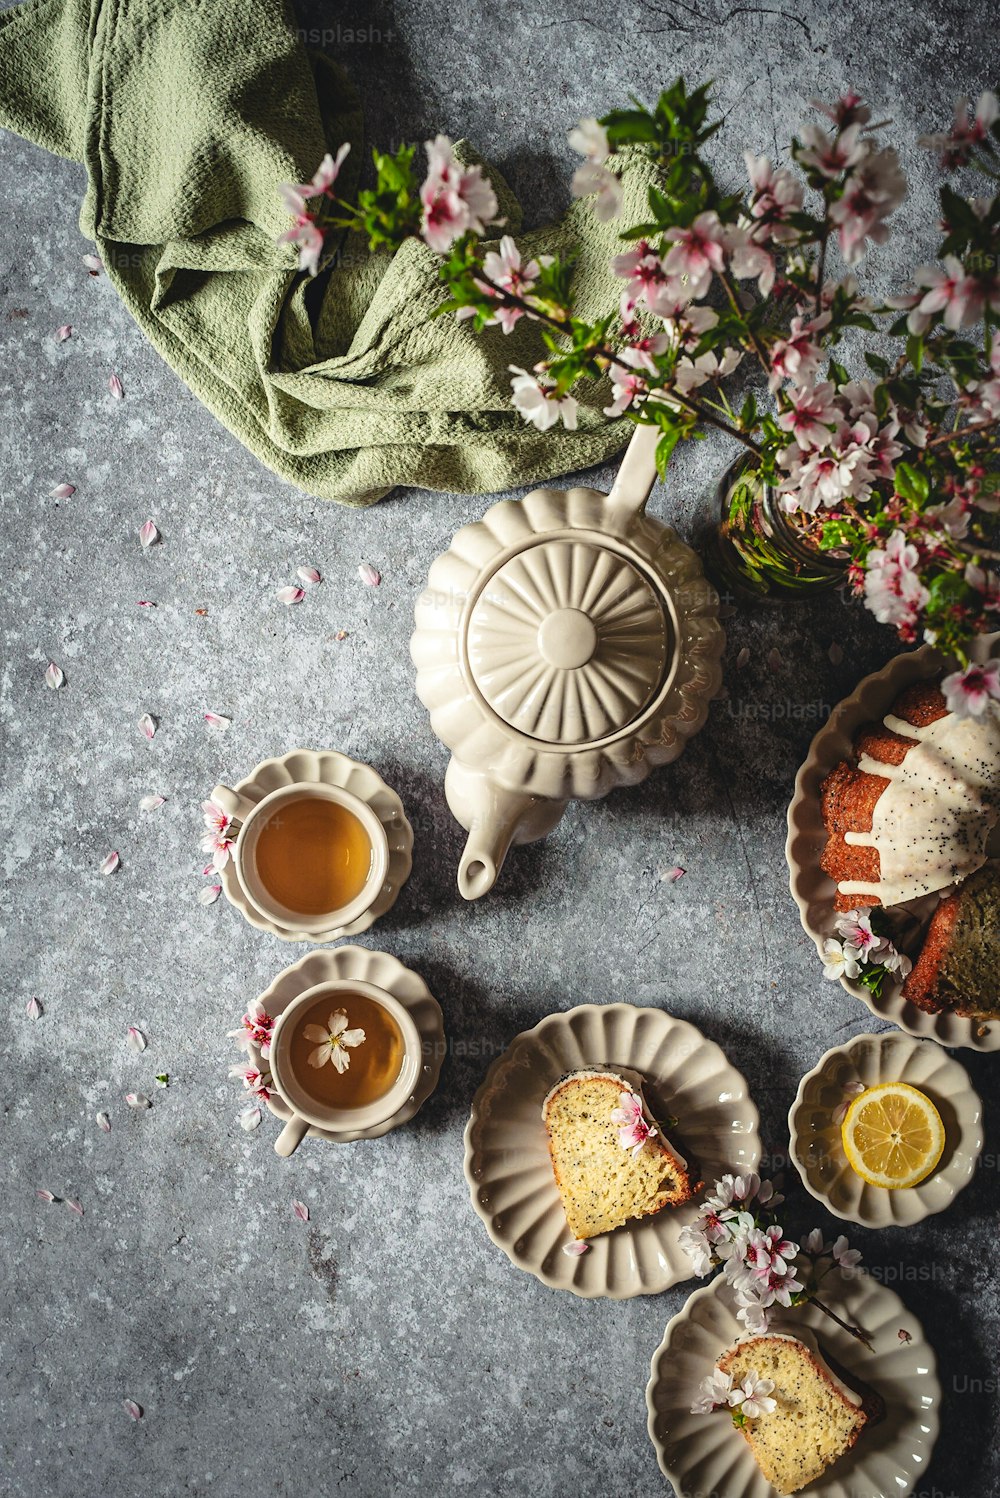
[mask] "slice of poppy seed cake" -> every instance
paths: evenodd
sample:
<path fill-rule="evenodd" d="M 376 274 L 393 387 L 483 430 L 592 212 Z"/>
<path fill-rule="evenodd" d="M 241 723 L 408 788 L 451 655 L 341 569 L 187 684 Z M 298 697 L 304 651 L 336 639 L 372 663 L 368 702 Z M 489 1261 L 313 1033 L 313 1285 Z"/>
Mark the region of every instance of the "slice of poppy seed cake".
<path fill-rule="evenodd" d="M 586 1239 L 689 1200 L 701 1182 L 694 1182 L 684 1159 L 663 1140 L 662 1134 L 646 1113 L 641 1093 L 621 1075 L 611 1071 L 577 1071 L 562 1078 L 547 1095 L 542 1107 L 555 1179 L 571 1231 L 577 1239 Z M 635 1116 L 639 1145 L 621 1142 L 629 1127 L 621 1121 L 623 1106 Z"/>

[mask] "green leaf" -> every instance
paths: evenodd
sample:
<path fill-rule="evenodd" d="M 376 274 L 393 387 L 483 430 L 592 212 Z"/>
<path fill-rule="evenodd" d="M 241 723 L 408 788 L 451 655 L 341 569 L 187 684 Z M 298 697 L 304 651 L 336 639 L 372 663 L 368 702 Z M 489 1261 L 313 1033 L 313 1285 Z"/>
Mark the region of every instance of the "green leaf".
<path fill-rule="evenodd" d="M 927 500 L 929 493 L 929 484 L 927 476 L 908 463 L 900 461 L 895 470 L 895 490 L 902 498 L 911 502 L 922 503 Z"/>

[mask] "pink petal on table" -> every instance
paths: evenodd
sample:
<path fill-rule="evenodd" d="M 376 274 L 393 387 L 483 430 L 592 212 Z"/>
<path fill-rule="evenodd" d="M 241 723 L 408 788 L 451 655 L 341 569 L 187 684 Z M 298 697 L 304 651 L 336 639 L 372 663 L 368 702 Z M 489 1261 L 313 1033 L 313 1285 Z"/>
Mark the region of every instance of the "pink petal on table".
<path fill-rule="evenodd" d="M 83 263 L 90 273 L 96 275 L 103 267 L 103 263 L 97 255 L 89 253 L 82 256 Z"/>
<path fill-rule="evenodd" d="M 779 671 L 783 666 L 784 662 L 781 654 L 775 647 L 768 653 L 767 660 L 768 667 L 773 671 Z"/>
<path fill-rule="evenodd" d="M 111 1133 L 111 1122 L 109 1116 L 106 1112 L 99 1112 L 95 1115 L 97 1123 L 101 1130 L 107 1133 Z"/>
<path fill-rule="evenodd" d="M 349 637 L 349 632 L 343 629 L 340 629 L 335 633 L 334 638 L 337 642 L 341 642 Z"/>
<path fill-rule="evenodd" d="M 156 603 L 148 600 L 138 600 L 136 605 L 142 608 L 147 608 L 151 609 L 156 607 Z"/>
<path fill-rule="evenodd" d="M 109 875 L 115 871 L 119 866 L 120 862 L 120 856 L 117 851 L 113 851 L 107 855 L 100 867 L 100 871 L 102 875 Z"/>
<path fill-rule="evenodd" d="M 132 1399 L 127 1398 L 123 1400 L 123 1405 L 126 1411 L 132 1419 L 138 1421 L 143 1417 L 144 1412 L 142 1407 Z"/>
<path fill-rule="evenodd" d="M 55 338 L 60 342 L 66 341 L 72 336 L 73 328 L 69 323 L 61 326 L 56 330 Z"/>
<path fill-rule="evenodd" d="M 749 662 L 751 653 L 748 647 L 743 647 L 738 654 L 736 660 L 736 668 L 742 670 Z"/>
<path fill-rule="evenodd" d="M 203 868 L 202 873 L 203 876 L 208 876 L 217 873 L 214 862 L 208 864 Z"/>
<path fill-rule="evenodd" d="M 222 887 L 221 885 L 213 885 L 202 888 L 198 895 L 198 903 L 204 906 L 214 904 L 220 895 Z"/>
<path fill-rule="evenodd" d="M 303 584 L 310 586 L 319 584 L 322 580 L 319 570 L 314 567 L 302 566 L 297 569 L 296 575 Z"/>
<path fill-rule="evenodd" d="M 84 1217 L 84 1209 L 81 1203 L 77 1200 L 67 1198 L 65 1203 L 70 1210 L 80 1217 Z"/>
<path fill-rule="evenodd" d="M 828 657 L 831 663 L 835 666 L 842 664 L 844 656 L 843 650 L 839 643 L 833 642 L 830 646 L 828 652 Z"/>
<path fill-rule="evenodd" d="M 686 869 L 680 866 L 675 866 L 667 871 L 661 871 L 660 877 L 662 882 L 675 883 L 684 877 L 686 873 Z"/>
<path fill-rule="evenodd" d="M 147 519 L 140 528 L 139 533 L 139 537 L 142 547 L 147 548 L 158 541 L 160 534 L 156 525 L 152 519 Z"/>
<path fill-rule="evenodd" d="M 277 600 L 286 605 L 292 605 L 300 603 L 305 598 L 305 591 L 300 587 L 292 585 L 279 589 L 276 594 Z"/>
<path fill-rule="evenodd" d="M 49 1204 L 57 1202 L 59 1199 L 50 1191 L 46 1189 L 36 1189 L 36 1196 L 41 1200 Z"/>
<path fill-rule="evenodd" d="M 150 794 L 141 798 L 139 805 L 140 810 L 145 811 L 151 811 L 157 809 L 165 803 L 165 799 L 162 795 L 156 794 Z"/>
<path fill-rule="evenodd" d="M 68 482 L 61 482 L 50 490 L 50 496 L 59 499 L 65 499 L 71 497 L 76 491 L 76 487 Z"/>
<path fill-rule="evenodd" d="M 152 1108 L 151 1100 L 145 1095 L 133 1092 L 125 1093 L 125 1101 L 130 1108 L 141 1110 Z"/>
<path fill-rule="evenodd" d="M 214 728 L 225 729 L 229 727 L 232 719 L 227 716 L 218 714 L 214 712 L 207 712 L 203 715 L 205 721 Z"/>
<path fill-rule="evenodd" d="M 54 690 L 62 686 L 65 679 L 62 669 L 55 663 L 50 661 L 44 674 L 45 683 L 50 688 Z"/>
<path fill-rule="evenodd" d="M 122 382 L 117 373 L 113 373 L 109 378 L 108 383 L 109 390 L 112 396 L 117 399 L 123 399 L 124 393 Z"/>
<path fill-rule="evenodd" d="M 358 567 L 358 574 L 361 580 L 365 585 L 374 587 L 380 585 L 381 579 L 380 573 L 370 563 L 361 563 Z"/>
<path fill-rule="evenodd" d="M 299 1221 L 308 1222 L 310 1215 L 308 1206 L 299 1200 L 293 1200 L 292 1204 L 294 1214 Z"/>
<path fill-rule="evenodd" d="M 40 1017 L 44 1011 L 42 1006 L 38 998 L 33 996 L 27 1003 L 25 1011 L 27 1018 L 36 1019 Z"/>
<path fill-rule="evenodd" d="M 583 1240 L 575 1240 L 562 1246 L 562 1251 L 566 1256 L 575 1257 L 581 1256 L 589 1251 L 590 1244 Z"/>
<path fill-rule="evenodd" d="M 152 740 L 156 732 L 157 725 L 156 721 L 150 714 L 146 713 L 140 719 L 138 725 L 147 740 Z"/>
<path fill-rule="evenodd" d="M 147 1040 L 144 1034 L 136 1026 L 128 1025 L 126 1035 L 126 1043 L 129 1049 L 135 1053 L 139 1053 L 145 1050 L 147 1046 Z"/>
<path fill-rule="evenodd" d="M 256 1106 L 252 1106 L 240 1112 L 239 1119 L 241 1127 L 245 1132 L 250 1132 L 256 1129 L 260 1124 L 262 1120 L 262 1116 L 261 1109 Z"/>

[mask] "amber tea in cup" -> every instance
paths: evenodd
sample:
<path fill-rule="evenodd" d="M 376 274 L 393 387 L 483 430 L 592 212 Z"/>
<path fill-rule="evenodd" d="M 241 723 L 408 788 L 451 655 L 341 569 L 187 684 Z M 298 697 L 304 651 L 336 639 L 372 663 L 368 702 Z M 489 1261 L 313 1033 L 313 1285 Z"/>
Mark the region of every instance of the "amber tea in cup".
<path fill-rule="evenodd" d="M 282 906 L 306 916 L 318 915 L 351 906 L 363 891 L 372 870 L 373 850 L 370 836 L 357 815 L 335 801 L 308 796 L 279 804 L 257 833 L 254 845 L 255 873 L 267 893 Z"/>
<path fill-rule="evenodd" d="M 298 1086 L 319 1105 L 338 1109 L 366 1107 L 388 1094 L 399 1076 L 404 1056 L 404 1040 L 398 1023 L 382 1004 L 361 993 L 349 991 L 321 997 L 296 1017 L 283 1057 Z"/>

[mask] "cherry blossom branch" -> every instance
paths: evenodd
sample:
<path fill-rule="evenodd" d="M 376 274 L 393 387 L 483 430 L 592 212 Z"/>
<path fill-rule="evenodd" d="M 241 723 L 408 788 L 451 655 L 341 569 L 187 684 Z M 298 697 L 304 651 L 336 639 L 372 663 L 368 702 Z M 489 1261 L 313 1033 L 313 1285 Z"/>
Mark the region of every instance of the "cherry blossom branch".
<path fill-rule="evenodd" d="M 809 1296 L 810 1302 L 837 1324 L 853 1338 L 865 1346 L 868 1351 L 874 1352 L 874 1347 L 872 1343 L 858 1327 L 847 1322 L 838 1315 L 814 1294 Z"/>

